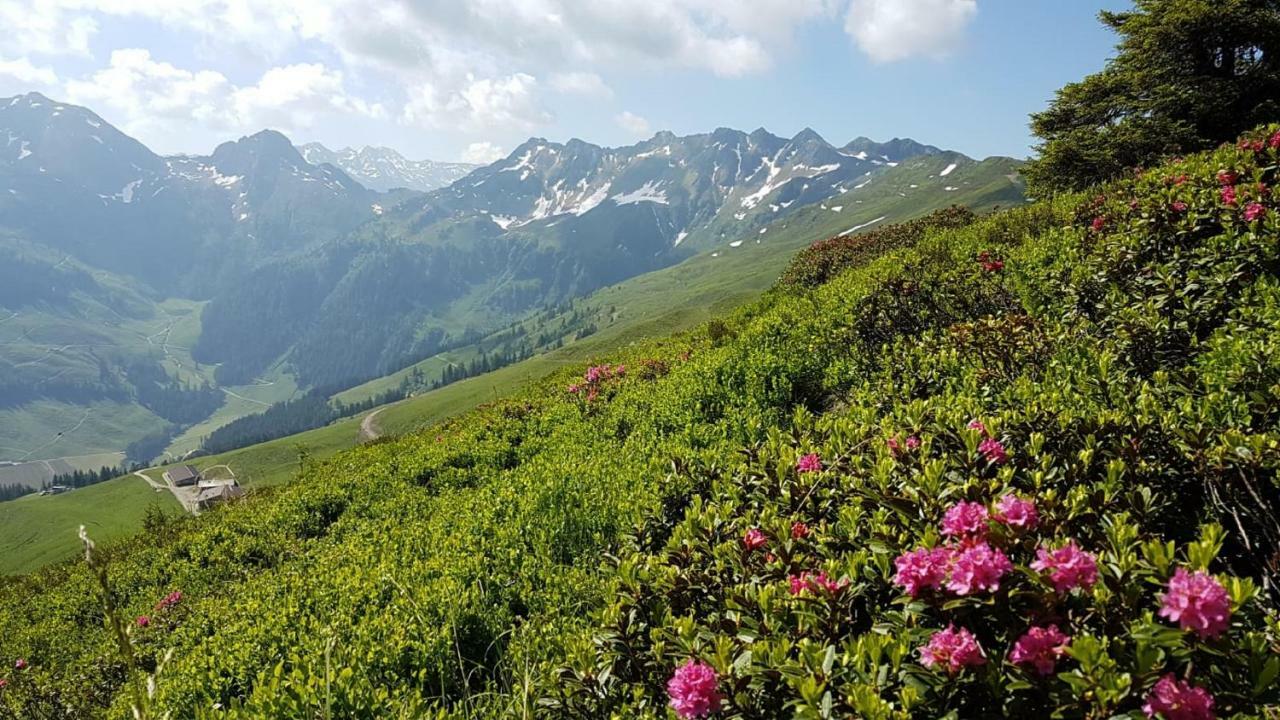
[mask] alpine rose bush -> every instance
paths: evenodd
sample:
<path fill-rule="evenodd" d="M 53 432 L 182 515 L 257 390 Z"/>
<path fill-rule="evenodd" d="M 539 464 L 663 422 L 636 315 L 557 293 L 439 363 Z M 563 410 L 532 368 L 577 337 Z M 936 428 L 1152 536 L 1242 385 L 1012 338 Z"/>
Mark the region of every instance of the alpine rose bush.
<path fill-rule="evenodd" d="M 685 665 L 676 670 L 668 683 L 667 688 L 671 706 L 679 718 L 702 718 L 715 710 L 723 699 L 717 689 L 718 677 L 714 669 L 708 665 L 694 660 L 690 660 Z"/>
<path fill-rule="evenodd" d="M 1213 709 L 1215 703 L 1213 697 L 1204 689 L 1179 680 L 1173 674 L 1165 674 L 1153 687 L 1143 707 L 1144 712 L 1148 718 L 1160 718 L 1164 720 L 1214 720 L 1216 716 Z"/>

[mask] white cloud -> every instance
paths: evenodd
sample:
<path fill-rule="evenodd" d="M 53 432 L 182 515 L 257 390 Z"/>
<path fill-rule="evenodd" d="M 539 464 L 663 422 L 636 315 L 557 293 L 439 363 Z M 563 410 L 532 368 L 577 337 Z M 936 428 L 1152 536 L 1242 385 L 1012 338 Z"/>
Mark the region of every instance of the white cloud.
<path fill-rule="evenodd" d="M 470 143 L 463 151 L 460 158 L 462 162 L 484 165 L 490 164 L 506 156 L 506 152 L 500 147 L 488 141 Z"/>
<path fill-rule="evenodd" d="M 638 138 L 646 138 L 650 136 L 651 132 L 651 126 L 648 120 L 629 111 L 625 111 L 615 116 L 615 122 L 630 134 Z"/>
<path fill-rule="evenodd" d="M 846 31 L 855 41 L 861 50 L 876 62 L 891 62 L 917 56 L 939 58 L 951 52 L 962 38 L 964 30 L 977 13 L 977 0 L 852 0 L 845 24 Z"/>
<path fill-rule="evenodd" d="M 47 87 L 56 84 L 58 79 L 54 70 L 50 67 L 36 66 L 27 57 L 19 57 L 13 60 L 6 60 L 0 57 L 0 76 L 11 78 L 22 84 L 29 86 L 42 86 Z"/>
<path fill-rule="evenodd" d="M 537 78 L 524 73 L 516 73 L 505 77 L 491 78 L 479 78 L 468 76 L 462 86 L 452 91 L 430 83 L 422 83 L 410 91 L 410 96 L 401 114 L 401 121 L 406 124 L 433 127 L 446 127 L 474 129 L 514 129 L 529 131 L 550 121 L 551 117 L 536 101 Z"/>
<path fill-rule="evenodd" d="M 598 74 L 587 72 L 564 72 L 554 74 L 551 78 L 550 84 L 556 91 L 566 94 L 575 94 L 608 98 L 613 96 L 613 92 Z"/>
<path fill-rule="evenodd" d="M 108 66 L 85 79 L 67 81 L 64 89 L 69 100 L 91 106 L 127 132 L 164 151 L 184 147 L 186 137 L 194 126 L 219 135 L 251 133 L 268 126 L 288 133 L 312 127 L 319 116 L 329 114 L 351 114 L 375 118 L 385 116 L 383 107 L 346 94 L 341 73 L 317 64 L 298 64 L 273 68 L 264 73 L 256 84 L 236 87 L 221 73 L 211 70 L 190 71 L 152 58 L 146 49 L 114 50 Z"/>

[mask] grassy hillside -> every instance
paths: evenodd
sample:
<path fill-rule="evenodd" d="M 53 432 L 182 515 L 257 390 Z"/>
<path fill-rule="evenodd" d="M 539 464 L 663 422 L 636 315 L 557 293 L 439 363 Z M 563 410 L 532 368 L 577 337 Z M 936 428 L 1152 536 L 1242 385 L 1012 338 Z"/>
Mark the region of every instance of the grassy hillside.
<path fill-rule="evenodd" d="M 567 367 L 512 397 L 428 429 L 305 464 L 298 481 L 197 519 L 175 520 L 101 554 L 138 669 L 119 662 L 88 569 L 71 564 L 7 582 L 0 599 L 1 668 L 25 659 L 0 700 L 16 716 L 126 717 L 133 702 L 126 685 L 168 652 L 150 708 L 177 717 L 670 717 L 669 701 L 688 716 L 747 717 L 1142 717 L 1143 709 L 1211 702 L 1218 717 L 1265 717 L 1279 708 L 1280 632 L 1270 555 L 1277 542 L 1280 380 L 1280 217 L 1268 193 L 1280 165 L 1280 135 L 1271 147 L 1228 148 L 1092 192 L 968 222 L 955 214 L 819 245 L 797 259 L 835 272 L 822 278 L 799 267 L 761 300 L 695 333 L 639 342 L 600 358 L 608 367 Z"/>
<path fill-rule="evenodd" d="M 883 223 L 905 220 L 960 201 L 980 212 L 1020 202 L 1020 185 L 1010 177 L 1017 164 L 1002 158 L 956 168 L 946 180 L 966 189 L 949 192 L 941 182 L 927 182 L 952 162 L 948 155 L 910 160 L 876 186 L 854 190 L 832 202 L 849 203 L 840 213 L 818 207 L 803 210 L 734 248 L 727 244 L 670 268 L 640 276 L 595 293 L 574 304 L 577 311 L 598 320 L 599 332 L 555 351 L 397 403 L 379 413 L 376 423 L 384 434 L 398 434 L 430 425 L 529 386 L 554 372 L 647 339 L 664 337 L 722 315 L 759 295 L 774 282 L 796 251 L 812 242 L 884 216 Z M 286 482 L 297 472 L 300 447 L 317 460 L 357 444 L 358 418 L 279 440 L 193 461 L 199 467 L 229 464 L 247 487 L 264 487 Z M 0 527 L 0 573 L 24 572 L 39 565 L 26 555 L 27 525 L 65 529 L 42 541 L 61 549 L 61 557 L 71 557 L 78 550 L 73 530 L 84 520 L 99 522 L 118 511 L 110 505 L 84 505 L 54 496 L 33 501 L 22 508 L 23 523 Z M 335 395 L 335 399 L 351 404 L 399 385 L 401 378 L 416 368 L 433 378 L 447 362 L 465 363 L 479 353 L 471 347 L 427 359 L 411 368 Z M 133 507 L 111 526 L 126 534 L 128 517 L 140 522 L 139 508 Z M 126 477 L 108 482 L 118 484 L 143 484 L 138 478 Z M 554 315 L 541 323 L 554 329 L 562 318 Z M 285 383 L 260 389 L 265 393 L 289 386 Z M 529 334 L 537 335 L 542 328 L 532 327 Z"/>

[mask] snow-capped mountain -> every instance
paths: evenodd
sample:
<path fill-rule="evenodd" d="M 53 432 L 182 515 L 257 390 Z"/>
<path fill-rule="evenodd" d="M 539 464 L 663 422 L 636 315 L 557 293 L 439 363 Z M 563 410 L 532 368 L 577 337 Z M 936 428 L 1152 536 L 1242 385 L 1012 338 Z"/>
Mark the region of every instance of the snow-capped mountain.
<path fill-rule="evenodd" d="M 448 187 L 403 205 L 401 211 L 415 214 L 420 227 L 436 222 L 484 216 L 500 231 L 534 230 L 574 222 L 591 214 L 596 225 L 601 217 L 629 205 L 647 205 L 642 221 L 652 225 L 654 236 L 668 247 L 679 245 L 689 237 L 742 233 L 801 207 L 833 197 L 872 180 L 876 174 L 911 156 L 941 153 L 938 149 L 900 138 L 883 144 L 861 138 L 838 150 L 809 128 L 787 140 L 760 129 L 750 133 L 722 128 L 711 133 L 679 137 L 666 131 L 632 147 L 605 148 L 574 139 L 562 144 L 534 137 L 504 159 L 475 171 Z"/>
<path fill-rule="evenodd" d="M 355 149 L 349 147 L 335 152 L 319 143 L 307 143 L 298 148 L 303 157 L 309 162 L 315 164 L 328 163 L 340 168 L 366 187 L 384 192 L 399 188 L 423 191 L 429 191 L 447 186 L 478 167 L 470 164 L 438 162 L 430 160 L 409 160 L 393 149 L 385 147 L 367 146 Z"/>

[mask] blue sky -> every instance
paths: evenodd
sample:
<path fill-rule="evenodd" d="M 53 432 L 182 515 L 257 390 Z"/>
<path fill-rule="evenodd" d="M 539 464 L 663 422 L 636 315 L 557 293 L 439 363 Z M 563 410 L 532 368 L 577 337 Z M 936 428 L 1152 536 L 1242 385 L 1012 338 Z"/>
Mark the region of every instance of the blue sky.
<path fill-rule="evenodd" d="M 1130 2 L 1117 0 L 669 0 L 387 0 L 374 5 L 356 0 L 152 0 L 145 4 L 95 0 L 0 0 L 0 83 L 0 96 L 33 90 L 87 106 L 160 152 L 208 153 L 217 143 L 269 126 L 300 142 L 318 140 L 330 146 L 389 145 L 414 158 L 488 161 L 533 135 L 561 141 L 573 137 L 608 145 L 629 144 L 666 128 L 683 135 L 726 126 L 790 136 L 809 125 L 837 145 L 862 134 L 879 140 L 901 135 L 980 157 L 996 154 L 1026 157 L 1034 141 L 1027 128 L 1027 115 L 1043 107 L 1059 86 L 1099 69 L 1113 52 L 1115 37 L 1095 20 L 1099 9 L 1125 9 Z"/>

